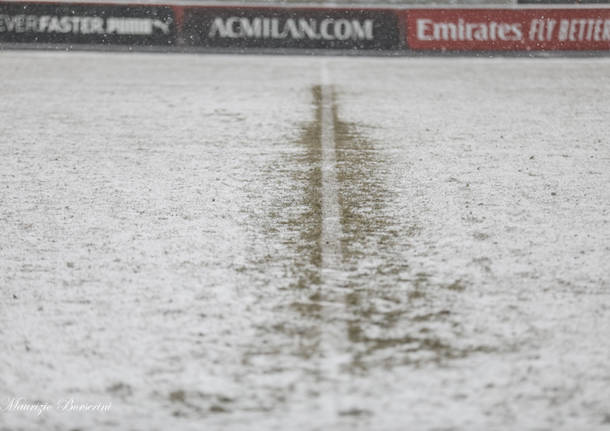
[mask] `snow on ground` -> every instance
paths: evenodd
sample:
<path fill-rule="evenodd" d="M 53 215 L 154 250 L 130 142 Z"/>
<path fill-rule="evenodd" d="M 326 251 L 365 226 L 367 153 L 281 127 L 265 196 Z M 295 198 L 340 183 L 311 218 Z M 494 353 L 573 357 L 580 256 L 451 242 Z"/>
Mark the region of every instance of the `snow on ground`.
<path fill-rule="evenodd" d="M 610 224 L 609 59 L 490 59 L 338 58 L 13 52 L 0 52 L 0 233 L 0 430 L 133 429 L 421 430 L 604 429 L 610 427 L 610 268 Z M 321 133 L 332 111 L 341 228 L 341 265 L 331 279 L 320 270 L 322 217 Z M 15 402 L 52 406 L 40 414 L 14 409 Z M 102 411 L 78 412 L 65 408 L 79 404 L 110 406 Z M 333 110 L 322 109 L 322 94 L 331 95 Z M 321 83 L 322 68 L 328 69 L 328 83 Z"/>

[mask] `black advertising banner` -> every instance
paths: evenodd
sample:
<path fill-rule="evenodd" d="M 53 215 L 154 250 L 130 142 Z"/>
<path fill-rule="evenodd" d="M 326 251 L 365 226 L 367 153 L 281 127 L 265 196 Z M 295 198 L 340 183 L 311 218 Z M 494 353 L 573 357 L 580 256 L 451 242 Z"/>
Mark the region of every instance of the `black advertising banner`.
<path fill-rule="evenodd" d="M 222 48 L 250 48 L 329 49 L 347 50 L 354 49 L 381 50 L 396 50 L 400 48 L 400 40 L 398 15 L 392 10 L 333 9 L 250 7 L 239 8 L 227 7 L 185 7 L 182 36 L 184 43 L 191 46 Z"/>
<path fill-rule="evenodd" d="M 174 45 L 176 38 L 176 30 L 173 10 L 169 7 L 137 5 L 81 4 L 24 3 L 0 2 L 0 42 L 23 43 L 93 44 L 142 45 Z"/>

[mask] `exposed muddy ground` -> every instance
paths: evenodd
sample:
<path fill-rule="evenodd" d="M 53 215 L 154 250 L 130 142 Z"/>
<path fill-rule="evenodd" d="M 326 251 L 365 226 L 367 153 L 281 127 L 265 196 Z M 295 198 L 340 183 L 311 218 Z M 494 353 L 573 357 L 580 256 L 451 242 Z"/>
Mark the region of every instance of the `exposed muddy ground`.
<path fill-rule="evenodd" d="M 0 52 L 0 233 L 0 430 L 201 429 L 347 430 L 604 429 L 610 426 L 610 141 L 610 62 L 606 59 L 384 59 Z M 322 130 L 330 119 L 335 149 L 340 259 L 331 277 L 322 269 L 324 215 Z M 63 400 L 108 407 L 102 411 L 65 411 Z M 39 414 L 14 408 L 15 399 L 24 404 L 52 406 Z M 330 97 L 331 110 L 323 110 L 323 93 Z M 320 79 L 325 66 L 329 82 Z"/>

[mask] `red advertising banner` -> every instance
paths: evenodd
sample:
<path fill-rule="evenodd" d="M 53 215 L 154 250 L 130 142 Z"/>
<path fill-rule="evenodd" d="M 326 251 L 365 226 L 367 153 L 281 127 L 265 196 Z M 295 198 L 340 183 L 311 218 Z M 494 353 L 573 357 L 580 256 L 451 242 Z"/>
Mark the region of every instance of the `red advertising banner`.
<path fill-rule="evenodd" d="M 499 9 L 413 9 L 405 12 L 407 45 L 412 50 L 486 50 L 490 51 L 499 50 L 534 51 L 539 50 L 610 50 L 610 9 L 601 8 L 593 9 Z"/>

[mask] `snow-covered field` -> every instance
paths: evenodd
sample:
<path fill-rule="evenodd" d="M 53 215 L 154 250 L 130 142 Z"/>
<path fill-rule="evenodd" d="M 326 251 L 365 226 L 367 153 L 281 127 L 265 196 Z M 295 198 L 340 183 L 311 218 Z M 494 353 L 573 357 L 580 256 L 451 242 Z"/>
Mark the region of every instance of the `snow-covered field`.
<path fill-rule="evenodd" d="M 610 425 L 610 59 L 485 59 L 343 58 L 32 52 L 0 51 L 0 430 L 603 430 Z"/>

